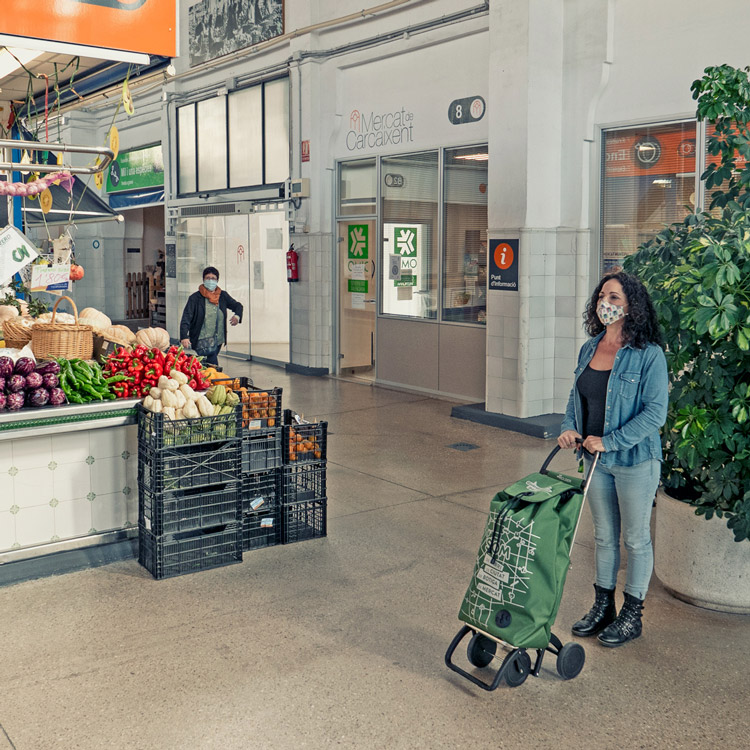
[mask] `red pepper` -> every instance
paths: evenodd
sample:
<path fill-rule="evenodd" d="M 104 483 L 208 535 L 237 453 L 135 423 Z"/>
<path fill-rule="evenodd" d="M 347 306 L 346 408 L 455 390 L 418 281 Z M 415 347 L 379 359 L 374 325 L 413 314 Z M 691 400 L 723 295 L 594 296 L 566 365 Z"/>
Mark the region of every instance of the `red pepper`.
<path fill-rule="evenodd" d="M 148 379 L 153 379 L 158 381 L 158 378 L 163 374 L 163 368 L 158 362 L 154 362 L 144 367 L 144 377 Z"/>
<path fill-rule="evenodd" d="M 124 382 L 120 382 L 109 385 L 109 389 L 119 398 L 128 398 L 130 391 L 130 387 L 128 383 Z"/>
<path fill-rule="evenodd" d="M 144 369 L 144 364 L 138 359 L 132 359 L 128 364 L 127 369 L 129 373 L 133 374 L 140 371 Z"/>
<path fill-rule="evenodd" d="M 189 387 L 190 387 L 195 390 L 198 384 L 196 380 L 193 378 L 194 379 L 190 379 L 188 383 Z"/>
<path fill-rule="evenodd" d="M 138 345 L 134 350 L 133 354 L 136 358 L 140 359 L 148 350 L 144 345 Z"/>

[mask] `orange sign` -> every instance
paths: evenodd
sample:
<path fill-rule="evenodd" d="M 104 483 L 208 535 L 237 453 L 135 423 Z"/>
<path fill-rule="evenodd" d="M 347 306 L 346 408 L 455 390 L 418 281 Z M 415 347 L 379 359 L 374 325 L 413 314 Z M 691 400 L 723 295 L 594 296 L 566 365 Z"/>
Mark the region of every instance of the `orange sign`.
<path fill-rule="evenodd" d="M 696 155 L 696 128 L 693 122 L 675 125 L 646 127 L 605 132 L 605 177 L 691 173 L 695 171 Z"/>
<path fill-rule="evenodd" d="M 494 260 L 499 269 L 506 270 L 513 264 L 514 258 L 514 252 L 510 244 L 504 242 L 497 245 L 494 251 Z"/>
<path fill-rule="evenodd" d="M 176 0 L 33 0 L 2 0 L 2 19 L 0 31 L 5 34 L 76 44 L 172 57 L 176 56 Z"/>

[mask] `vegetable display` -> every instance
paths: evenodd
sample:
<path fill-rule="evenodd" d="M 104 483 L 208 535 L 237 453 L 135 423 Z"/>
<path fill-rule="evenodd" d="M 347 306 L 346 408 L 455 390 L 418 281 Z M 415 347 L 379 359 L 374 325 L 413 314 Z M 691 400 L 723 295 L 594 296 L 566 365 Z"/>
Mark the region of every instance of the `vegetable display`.
<path fill-rule="evenodd" d="M 205 390 L 209 384 L 202 376 L 200 361 L 196 357 L 188 355 L 179 346 L 171 346 L 165 353 L 157 348 L 148 348 L 140 344 L 132 350 L 122 346 L 108 356 L 103 370 L 111 389 L 118 398 L 142 398 L 149 393 L 150 389 L 156 387 L 161 376 L 174 370 L 186 377 L 186 383 L 194 390 Z"/>
<path fill-rule="evenodd" d="M 227 406 L 226 412 L 221 411 L 221 405 L 216 411 L 216 406 L 207 398 L 207 394 L 197 392 L 189 384 L 187 375 L 173 368 L 168 375 L 160 375 L 156 385 L 150 389 L 143 402 L 144 408 L 155 413 L 162 413 L 170 420 L 190 419 L 232 412 L 231 407 Z"/>
<path fill-rule="evenodd" d="M 97 401 L 112 400 L 117 397 L 110 391 L 109 383 L 105 379 L 101 367 L 95 363 L 88 363 L 80 359 L 75 358 L 70 360 L 60 358 L 56 360 L 59 367 L 59 385 L 69 402 L 82 404 Z"/>
<path fill-rule="evenodd" d="M 59 405 L 66 402 L 66 396 L 58 386 L 58 378 L 56 372 L 60 372 L 60 367 L 56 362 L 37 364 L 30 357 L 21 357 L 14 363 L 10 357 L 0 357 L 0 372 L 4 373 L 0 378 L 0 409 L 15 411 L 27 407 L 41 407 L 48 404 Z"/>

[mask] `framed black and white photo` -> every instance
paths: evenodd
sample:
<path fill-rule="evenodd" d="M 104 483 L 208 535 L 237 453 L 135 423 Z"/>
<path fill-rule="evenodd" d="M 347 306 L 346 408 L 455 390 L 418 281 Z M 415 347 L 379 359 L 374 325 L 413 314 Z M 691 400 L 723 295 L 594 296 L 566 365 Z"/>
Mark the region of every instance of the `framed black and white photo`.
<path fill-rule="evenodd" d="M 284 0 L 200 0 L 189 8 L 189 49 L 190 65 L 192 66 L 271 39 L 284 33 Z"/>

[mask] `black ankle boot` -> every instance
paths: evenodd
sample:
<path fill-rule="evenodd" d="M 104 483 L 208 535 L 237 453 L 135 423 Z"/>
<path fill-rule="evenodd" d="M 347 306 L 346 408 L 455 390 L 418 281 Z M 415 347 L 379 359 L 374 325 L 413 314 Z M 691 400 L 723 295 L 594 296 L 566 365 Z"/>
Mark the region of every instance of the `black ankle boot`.
<path fill-rule="evenodd" d="M 614 622 L 603 630 L 598 636 L 599 642 L 608 647 L 616 647 L 639 637 L 642 632 L 642 625 L 641 621 L 643 605 L 643 600 L 637 598 L 625 593 L 623 606 Z"/>
<path fill-rule="evenodd" d="M 586 637 L 595 635 L 612 623 L 615 619 L 617 614 L 614 599 L 614 595 L 615 589 L 605 589 L 594 584 L 596 595 L 595 601 L 590 611 L 580 620 L 573 625 L 572 630 L 573 635 L 581 637 Z"/>

